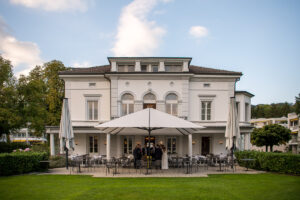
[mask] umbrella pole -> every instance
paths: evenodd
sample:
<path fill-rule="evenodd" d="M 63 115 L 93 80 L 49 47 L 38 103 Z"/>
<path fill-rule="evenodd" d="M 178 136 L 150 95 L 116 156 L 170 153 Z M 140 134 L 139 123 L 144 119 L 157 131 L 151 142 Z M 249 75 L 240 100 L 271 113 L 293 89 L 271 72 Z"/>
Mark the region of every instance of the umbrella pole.
<path fill-rule="evenodd" d="M 151 132 L 150 125 L 150 108 L 149 111 L 149 118 L 148 133 L 148 141 L 147 156 L 147 169 L 146 174 L 149 174 L 150 162 L 150 136 Z"/>

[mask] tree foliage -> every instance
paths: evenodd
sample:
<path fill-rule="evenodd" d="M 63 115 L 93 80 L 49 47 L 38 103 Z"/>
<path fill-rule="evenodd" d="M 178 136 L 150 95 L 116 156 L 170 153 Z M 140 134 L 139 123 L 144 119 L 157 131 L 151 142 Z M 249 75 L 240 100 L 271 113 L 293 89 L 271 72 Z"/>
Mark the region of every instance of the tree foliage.
<path fill-rule="evenodd" d="M 280 117 L 287 116 L 287 114 L 295 111 L 295 108 L 296 104 L 294 105 L 290 103 L 285 102 L 285 103 L 262 104 L 256 105 L 252 105 L 251 108 L 251 112 L 252 118 L 267 118 Z"/>
<path fill-rule="evenodd" d="M 276 124 L 270 124 L 272 125 L 267 125 L 262 128 L 255 128 L 251 134 L 251 144 L 255 145 L 259 147 L 264 146 L 266 146 L 266 151 L 268 151 L 268 147 L 270 147 L 270 151 L 273 151 L 273 146 L 275 145 L 286 144 L 291 138 L 291 131 L 288 129 L 280 125 Z"/>
<path fill-rule="evenodd" d="M 295 100 L 296 100 L 295 104 L 294 108 L 295 106 L 295 111 L 299 116 L 300 112 L 300 94 L 299 92 L 298 97 L 296 95 Z"/>
<path fill-rule="evenodd" d="M 0 56 L 0 136 L 3 134 L 7 134 L 21 126 L 21 122 L 20 124 L 21 119 L 20 114 L 18 110 L 18 104 L 16 86 L 16 81 L 13 75 L 12 66 L 10 62 L 10 61 L 5 59 Z"/>
<path fill-rule="evenodd" d="M 64 96 L 64 85 L 63 80 L 59 79 L 58 72 L 67 69 L 62 62 L 54 60 L 50 62 L 46 63 L 42 66 L 37 66 L 26 76 L 21 75 L 17 81 L 14 77 L 13 74 L 12 66 L 9 61 L 4 59 L 0 55 L 0 91 L 1 89 L 0 98 L 0 134 L 8 134 L 14 130 L 23 127 L 29 128 L 30 132 L 39 136 L 44 132 L 46 125 L 59 125 L 61 112 L 62 103 Z"/>

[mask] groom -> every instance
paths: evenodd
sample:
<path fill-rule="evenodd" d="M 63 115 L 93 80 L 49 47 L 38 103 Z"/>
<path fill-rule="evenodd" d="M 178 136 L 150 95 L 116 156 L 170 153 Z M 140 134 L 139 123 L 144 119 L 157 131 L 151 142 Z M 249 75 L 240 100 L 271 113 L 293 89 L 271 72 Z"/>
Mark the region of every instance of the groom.
<path fill-rule="evenodd" d="M 155 168 L 157 169 L 161 169 L 161 165 L 162 155 L 163 153 L 161 148 L 160 145 L 157 144 L 157 147 L 155 149 L 155 156 L 154 154 L 155 158 Z"/>

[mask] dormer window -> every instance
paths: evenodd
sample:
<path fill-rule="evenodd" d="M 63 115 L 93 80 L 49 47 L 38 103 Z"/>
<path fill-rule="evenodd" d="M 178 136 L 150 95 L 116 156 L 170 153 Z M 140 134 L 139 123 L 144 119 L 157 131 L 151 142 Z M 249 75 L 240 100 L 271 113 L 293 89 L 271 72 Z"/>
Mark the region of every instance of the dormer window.
<path fill-rule="evenodd" d="M 175 65 L 177 66 L 170 65 L 166 65 L 165 67 L 165 71 L 168 72 L 181 72 L 182 70 L 182 66 Z"/>
<path fill-rule="evenodd" d="M 143 72 L 147 72 L 147 65 L 142 65 L 141 68 L 142 73 Z"/>
<path fill-rule="evenodd" d="M 158 72 L 158 66 L 152 66 L 152 72 Z"/>

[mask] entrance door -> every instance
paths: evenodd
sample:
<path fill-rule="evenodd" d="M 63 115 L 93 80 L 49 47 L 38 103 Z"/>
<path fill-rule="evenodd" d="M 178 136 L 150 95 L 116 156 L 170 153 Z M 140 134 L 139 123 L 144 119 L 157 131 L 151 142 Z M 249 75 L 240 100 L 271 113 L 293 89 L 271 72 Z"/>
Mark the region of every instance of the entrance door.
<path fill-rule="evenodd" d="M 150 108 L 156 109 L 156 104 L 144 103 L 143 105 L 143 109 Z"/>
<path fill-rule="evenodd" d="M 150 145 L 153 146 L 151 145 L 155 146 L 155 137 L 154 136 L 150 136 Z M 148 145 L 148 136 L 146 136 L 145 139 L 145 145 Z"/>
<path fill-rule="evenodd" d="M 206 155 L 210 153 L 210 138 L 208 137 L 202 137 L 202 141 L 201 150 L 202 155 Z"/>

